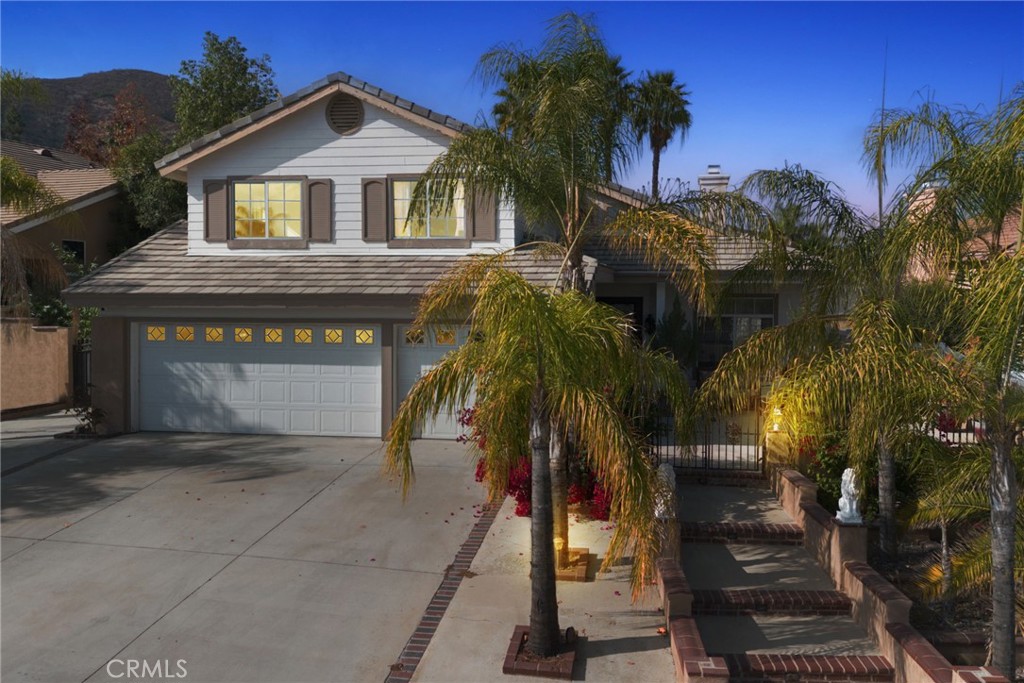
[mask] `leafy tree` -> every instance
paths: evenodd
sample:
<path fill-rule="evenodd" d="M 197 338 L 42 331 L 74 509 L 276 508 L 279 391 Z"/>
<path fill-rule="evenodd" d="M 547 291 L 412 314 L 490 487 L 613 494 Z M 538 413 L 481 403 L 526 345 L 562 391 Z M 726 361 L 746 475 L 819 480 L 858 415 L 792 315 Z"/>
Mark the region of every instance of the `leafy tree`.
<path fill-rule="evenodd" d="M 103 166 L 113 166 L 124 147 L 131 144 L 141 135 L 153 129 L 154 121 L 147 104 L 133 83 L 128 83 L 115 95 L 114 108 L 108 116 L 97 122 L 90 121 L 88 106 L 84 100 L 79 100 L 69 112 L 65 148 Z"/>
<path fill-rule="evenodd" d="M 654 202 L 659 200 L 659 175 L 661 154 L 668 146 L 672 138 L 678 133 L 683 141 L 692 123 L 688 97 L 690 93 L 684 89 L 684 84 L 676 83 L 674 71 L 662 71 L 660 72 L 646 72 L 633 89 L 632 122 L 638 141 L 648 138 L 650 148 L 653 153 L 651 195 Z"/>
<path fill-rule="evenodd" d="M 122 217 L 118 234 L 110 248 L 115 253 L 130 247 L 173 222 L 186 216 L 187 187 L 183 184 L 160 176 L 154 166 L 154 161 L 171 151 L 171 144 L 155 131 L 150 131 L 137 137 L 134 141 L 122 148 L 112 168 L 113 173 L 123 188 L 131 210 L 130 215 Z"/>
<path fill-rule="evenodd" d="M 3 116 L 2 126 L 4 138 L 12 140 L 19 140 L 23 130 L 21 104 L 27 100 L 44 100 L 45 94 L 37 80 L 18 70 L 0 68 L 0 91 L 3 101 Z"/>
<path fill-rule="evenodd" d="M 176 121 L 179 128 L 177 143 L 183 144 L 207 134 L 270 103 L 279 96 L 275 84 L 268 54 L 257 58 L 248 57 L 246 48 L 233 36 L 222 40 L 216 33 L 206 32 L 203 41 L 203 58 L 199 60 L 185 60 L 181 62 L 180 75 L 171 77 L 171 87 L 175 102 Z"/>
<path fill-rule="evenodd" d="M 532 461 L 531 576 L 530 636 L 526 649 L 539 657 L 556 653 L 559 641 L 550 471 L 551 423 L 574 424 L 581 450 L 611 495 L 613 517 L 617 522 L 605 561 L 607 566 L 627 550 L 632 550 L 634 594 L 639 593 L 653 569 L 659 541 L 653 507 L 659 493 L 658 477 L 624 405 L 659 393 L 667 397 L 681 423 L 687 412 L 687 388 L 671 357 L 646 350 L 633 342 L 627 321 L 619 313 L 578 292 L 539 289 L 502 264 L 507 255 L 477 257 L 453 269 L 431 288 L 420 304 L 416 325 L 422 328 L 465 321 L 469 327 L 469 341 L 447 355 L 415 384 L 400 407 L 387 436 L 386 471 L 401 477 L 404 490 L 412 483 L 414 468 L 409 444 L 418 426 L 443 410 L 454 410 L 475 397 L 474 425 L 488 436 L 483 452 L 492 500 L 502 499 L 510 473 L 528 447 Z"/>

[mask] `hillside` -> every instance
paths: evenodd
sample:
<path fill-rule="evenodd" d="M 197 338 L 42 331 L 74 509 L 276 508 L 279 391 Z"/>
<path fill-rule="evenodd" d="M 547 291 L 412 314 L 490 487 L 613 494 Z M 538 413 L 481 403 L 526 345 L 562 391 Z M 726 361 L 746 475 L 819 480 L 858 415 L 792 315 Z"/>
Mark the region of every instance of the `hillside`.
<path fill-rule="evenodd" d="M 25 142 L 60 148 L 64 142 L 68 115 L 77 101 L 83 100 L 88 104 L 92 121 L 100 119 L 113 109 L 115 95 L 127 84 L 134 82 L 138 91 L 146 101 L 160 129 L 169 131 L 174 129 L 174 115 L 169 76 L 143 70 L 121 69 L 86 74 L 80 77 L 57 79 L 36 79 L 45 94 L 40 101 L 11 102 L 5 97 L 0 104 L 4 121 L 8 121 L 8 109 L 17 106 L 22 130 L 1 130 L 3 138 L 15 138 Z"/>

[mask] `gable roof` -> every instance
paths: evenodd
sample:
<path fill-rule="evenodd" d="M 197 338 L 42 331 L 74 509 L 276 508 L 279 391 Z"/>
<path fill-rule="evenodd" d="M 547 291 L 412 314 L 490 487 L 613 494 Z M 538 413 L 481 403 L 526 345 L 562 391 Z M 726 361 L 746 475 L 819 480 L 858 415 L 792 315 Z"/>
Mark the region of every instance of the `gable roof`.
<path fill-rule="evenodd" d="M 188 255 L 187 222 L 182 219 L 74 283 L 63 292 L 65 300 L 72 305 L 115 306 L 119 305 L 158 306 L 212 305 L 251 306 L 369 306 L 393 303 L 410 303 L 456 263 L 454 256 L 425 256 L 405 254 L 318 254 L 309 252 L 239 257 L 235 254 L 213 255 Z M 535 285 L 552 285 L 560 272 L 562 261 L 559 257 L 517 252 L 505 262 Z M 586 276 L 592 279 L 597 263 L 588 257 L 585 262 Z"/>
<path fill-rule="evenodd" d="M 0 155 L 12 158 L 25 173 L 35 176 L 41 171 L 49 171 L 99 168 L 99 165 L 75 153 L 51 148 L 41 145 L 9 140 L 0 140 Z"/>
<path fill-rule="evenodd" d="M 36 218 L 47 220 L 62 212 L 75 211 L 93 202 L 114 194 L 118 191 L 117 181 L 107 168 L 78 168 L 65 170 L 40 170 L 35 174 L 40 183 L 64 201 L 62 205 L 41 216 L 42 212 L 30 213 L 23 213 L 8 206 L 0 207 L 0 225 L 6 228 L 17 228 L 26 229 L 31 226 L 26 224 Z"/>
<path fill-rule="evenodd" d="M 348 74 L 338 71 L 325 77 L 244 117 L 236 120 L 181 147 L 155 162 L 156 167 L 162 175 L 182 181 L 189 163 L 235 142 L 273 122 L 313 104 L 337 92 L 343 92 L 354 96 L 363 101 L 441 133 L 453 137 L 472 128 L 469 124 L 464 123 L 455 118 L 419 105 Z"/>

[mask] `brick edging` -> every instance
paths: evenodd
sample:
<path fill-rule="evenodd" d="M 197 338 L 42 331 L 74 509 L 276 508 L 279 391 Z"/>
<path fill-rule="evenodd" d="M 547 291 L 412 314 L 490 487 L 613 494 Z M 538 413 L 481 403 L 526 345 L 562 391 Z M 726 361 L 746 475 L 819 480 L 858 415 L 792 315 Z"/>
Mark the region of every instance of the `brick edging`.
<path fill-rule="evenodd" d="M 446 568 L 444 577 L 427 606 L 417 626 L 385 679 L 385 683 L 404 683 L 410 680 L 423 655 L 428 647 L 439 624 L 495 519 L 501 506 L 499 503 L 483 505 L 481 516 L 477 520 L 467 538 L 458 551 L 452 564 Z"/>

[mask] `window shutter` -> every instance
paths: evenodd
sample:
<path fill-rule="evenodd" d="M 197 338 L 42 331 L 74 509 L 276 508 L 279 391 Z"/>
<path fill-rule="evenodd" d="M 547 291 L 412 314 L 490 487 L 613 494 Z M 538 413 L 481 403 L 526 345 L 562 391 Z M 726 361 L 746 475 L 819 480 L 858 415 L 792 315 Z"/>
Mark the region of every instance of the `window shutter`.
<path fill-rule="evenodd" d="M 497 209 L 493 194 L 476 193 L 474 198 L 472 239 L 483 241 L 497 241 Z"/>
<path fill-rule="evenodd" d="M 330 242 L 332 237 L 333 213 L 332 209 L 333 201 L 332 181 L 328 179 L 310 179 L 307 183 L 307 187 L 309 231 L 309 241 L 314 242 Z"/>
<path fill-rule="evenodd" d="M 387 226 L 387 178 L 364 178 L 362 182 L 363 226 L 363 240 L 367 242 L 386 242 L 388 233 Z"/>
<path fill-rule="evenodd" d="M 228 184 L 226 180 L 208 180 L 203 182 L 204 202 L 204 228 L 206 240 L 212 242 L 224 242 L 228 240 L 229 234 L 228 209 Z"/>

